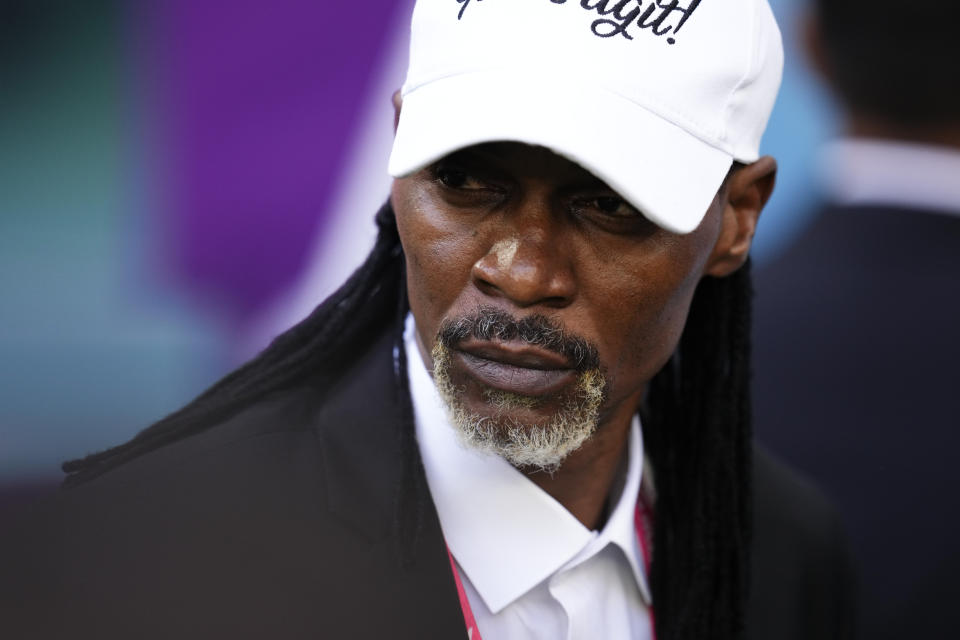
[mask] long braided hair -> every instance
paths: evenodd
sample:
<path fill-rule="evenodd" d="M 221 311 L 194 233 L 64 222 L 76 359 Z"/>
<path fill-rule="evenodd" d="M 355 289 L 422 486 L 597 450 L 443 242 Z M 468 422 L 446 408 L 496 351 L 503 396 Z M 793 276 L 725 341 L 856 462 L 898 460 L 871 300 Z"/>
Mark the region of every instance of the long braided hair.
<path fill-rule="evenodd" d="M 747 592 L 751 521 L 750 463 L 751 441 L 749 383 L 750 281 L 746 266 L 725 279 L 706 278 L 698 285 L 681 341 L 672 359 L 651 383 L 641 412 L 657 493 L 651 578 L 657 635 L 660 640 L 734 639 L 742 627 Z M 411 564 L 427 493 L 416 443 L 402 335 L 407 308 L 402 251 L 393 212 L 388 203 L 377 213 L 378 239 L 366 260 L 344 285 L 297 325 L 275 339 L 260 355 L 222 379 L 185 407 L 149 427 L 125 444 L 64 464 L 65 486 L 75 486 L 149 451 L 213 427 L 241 409 L 269 395 L 309 379 L 330 383 L 347 367 L 360 346 L 389 328 L 394 332 L 395 390 L 398 402 L 397 436 L 403 458 L 403 477 L 396 495 L 395 521 L 400 563 Z"/>

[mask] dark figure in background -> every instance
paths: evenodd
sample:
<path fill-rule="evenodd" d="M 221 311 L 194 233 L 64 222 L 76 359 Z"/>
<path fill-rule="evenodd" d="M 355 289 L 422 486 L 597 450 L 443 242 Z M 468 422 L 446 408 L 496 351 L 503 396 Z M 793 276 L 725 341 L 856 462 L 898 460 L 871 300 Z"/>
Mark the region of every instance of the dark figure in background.
<path fill-rule="evenodd" d="M 783 255 L 759 272 L 757 281 L 755 407 L 759 439 L 810 474 L 837 500 L 848 528 L 861 579 L 858 615 L 863 638 L 956 638 L 956 580 L 960 572 L 960 472 L 956 461 L 960 443 L 960 416 L 956 404 L 960 364 L 960 41 L 954 32 L 960 19 L 960 2 L 937 0 L 907 6 L 895 0 L 820 0 L 810 25 L 807 42 L 815 65 L 846 111 L 846 136 L 830 144 L 824 156 L 825 199 L 813 223 Z"/>
<path fill-rule="evenodd" d="M 753 445 L 750 415 L 750 278 L 746 263 L 756 222 L 773 188 L 776 164 L 758 148 L 780 81 L 783 48 L 767 1 L 656 3 L 659 17 L 597 3 L 419 0 L 413 13 L 410 67 L 401 95 L 390 171 L 395 177 L 390 202 L 376 215 L 380 235 L 365 263 L 337 292 L 255 358 L 185 407 L 118 447 L 65 464 L 67 488 L 54 504 L 0 542 L 0 636 L 70 638 L 414 638 L 702 640 L 848 638 L 851 581 L 837 516 L 814 489 Z M 616 17 L 631 32 L 597 33 L 598 15 Z"/>

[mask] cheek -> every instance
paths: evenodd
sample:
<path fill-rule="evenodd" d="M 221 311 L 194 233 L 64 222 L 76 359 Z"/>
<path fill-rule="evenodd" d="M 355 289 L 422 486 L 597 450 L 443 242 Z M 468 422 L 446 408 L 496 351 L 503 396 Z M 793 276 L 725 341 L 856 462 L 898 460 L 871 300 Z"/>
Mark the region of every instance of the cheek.
<path fill-rule="evenodd" d="M 684 287 L 670 293 L 659 308 L 643 311 L 638 314 L 642 321 L 634 324 L 631 339 L 636 346 L 631 355 L 636 360 L 643 362 L 641 375 L 647 382 L 662 368 L 675 350 L 683 331 L 695 285 Z"/>
<path fill-rule="evenodd" d="M 397 218 L 398 229 L 406 260 L 408 293 L 411 307 L 422 337 L 429 348 L 441 322 L 469 282 L 474 248 L 471 242 L 473 234 L 465 225 L 449 219 L 423 189 L 410 188 L 399 180 L 394 185 L 392 200 Z"/>
<path fill-rule="evenodd" d="M 682 333 L 689 307 L 690 293 L 676 291 L 657 306 L 649 297 L 640 304 L 622 304 L 620 315 L 625 317 L 609 330 L 615 335 L 620 336 L 620 340 L 612 346 L 614 350 L 611 359 L 610 373 L 612 386 L 618 389 L 618 395 L 626 396 L 640 392 L 669 359 L 674 351 Z"/>
<path fill-rule="evenodd" d="M 635 261 L 627 266 L 622 264 L 606 272 L 625 274 L 614 282 L 608 277 L 602 312 L 595 315 L 600 335 L 610 335 L 618 338 L 607 345 L 611 392 L 623 397 L 642 392 L 648 382 L 666 363 L 674 351 L 682 333 L 693 295 L 700 278 L 700 252 L 688 253 L 669 250 L 660 255 L 646 254 L 643 261 Z"/>

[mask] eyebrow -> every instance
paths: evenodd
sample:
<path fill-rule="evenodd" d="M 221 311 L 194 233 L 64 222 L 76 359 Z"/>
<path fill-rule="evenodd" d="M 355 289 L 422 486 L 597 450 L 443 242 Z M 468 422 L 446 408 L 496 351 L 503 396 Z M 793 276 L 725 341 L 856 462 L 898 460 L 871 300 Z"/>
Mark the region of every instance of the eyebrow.
<path fill-rule="evenodd" d="M 466 165 L 483 164 L 475 168 L 494 174 L 502 174 L 510 178 L 511 172 L 505 168 L 502 160 L 495 151 L 494 143 L 486 143 L 456 150 L 433 163 L 435 165 L 446 161 L 462 163 Z M 545 150 L 571 162 L 579 168 L 576 179 L 565 181 L 561 188 L 563 192 L 571 193 L 580 191 L 597 190 L 607 191 L 626 200 L 623 196 L 604 181 L 580 165 L 562 155 L 544 147 Z"/>

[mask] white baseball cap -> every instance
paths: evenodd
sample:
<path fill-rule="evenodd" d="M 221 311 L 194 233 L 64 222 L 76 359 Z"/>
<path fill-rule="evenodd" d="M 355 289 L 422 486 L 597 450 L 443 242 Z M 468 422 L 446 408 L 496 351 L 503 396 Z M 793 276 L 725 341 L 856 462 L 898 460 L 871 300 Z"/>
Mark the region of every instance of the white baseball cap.
<path fill-rule="evenodd" d="M 402 90 L 403 104 L 388 168 L 394 178 L 408 175 L 461 148 L 485 142 L 512 141 L 544 146 L 584 167 L 605 182 L 656 224 L 680 234 L 697 228 L 734 160 L 749 163 L 759 158 L 759 144 L 779 88 L 783 62 L 782 39 L 767 0 L 418 0 L 413 13 L 409 70 Z"/>

